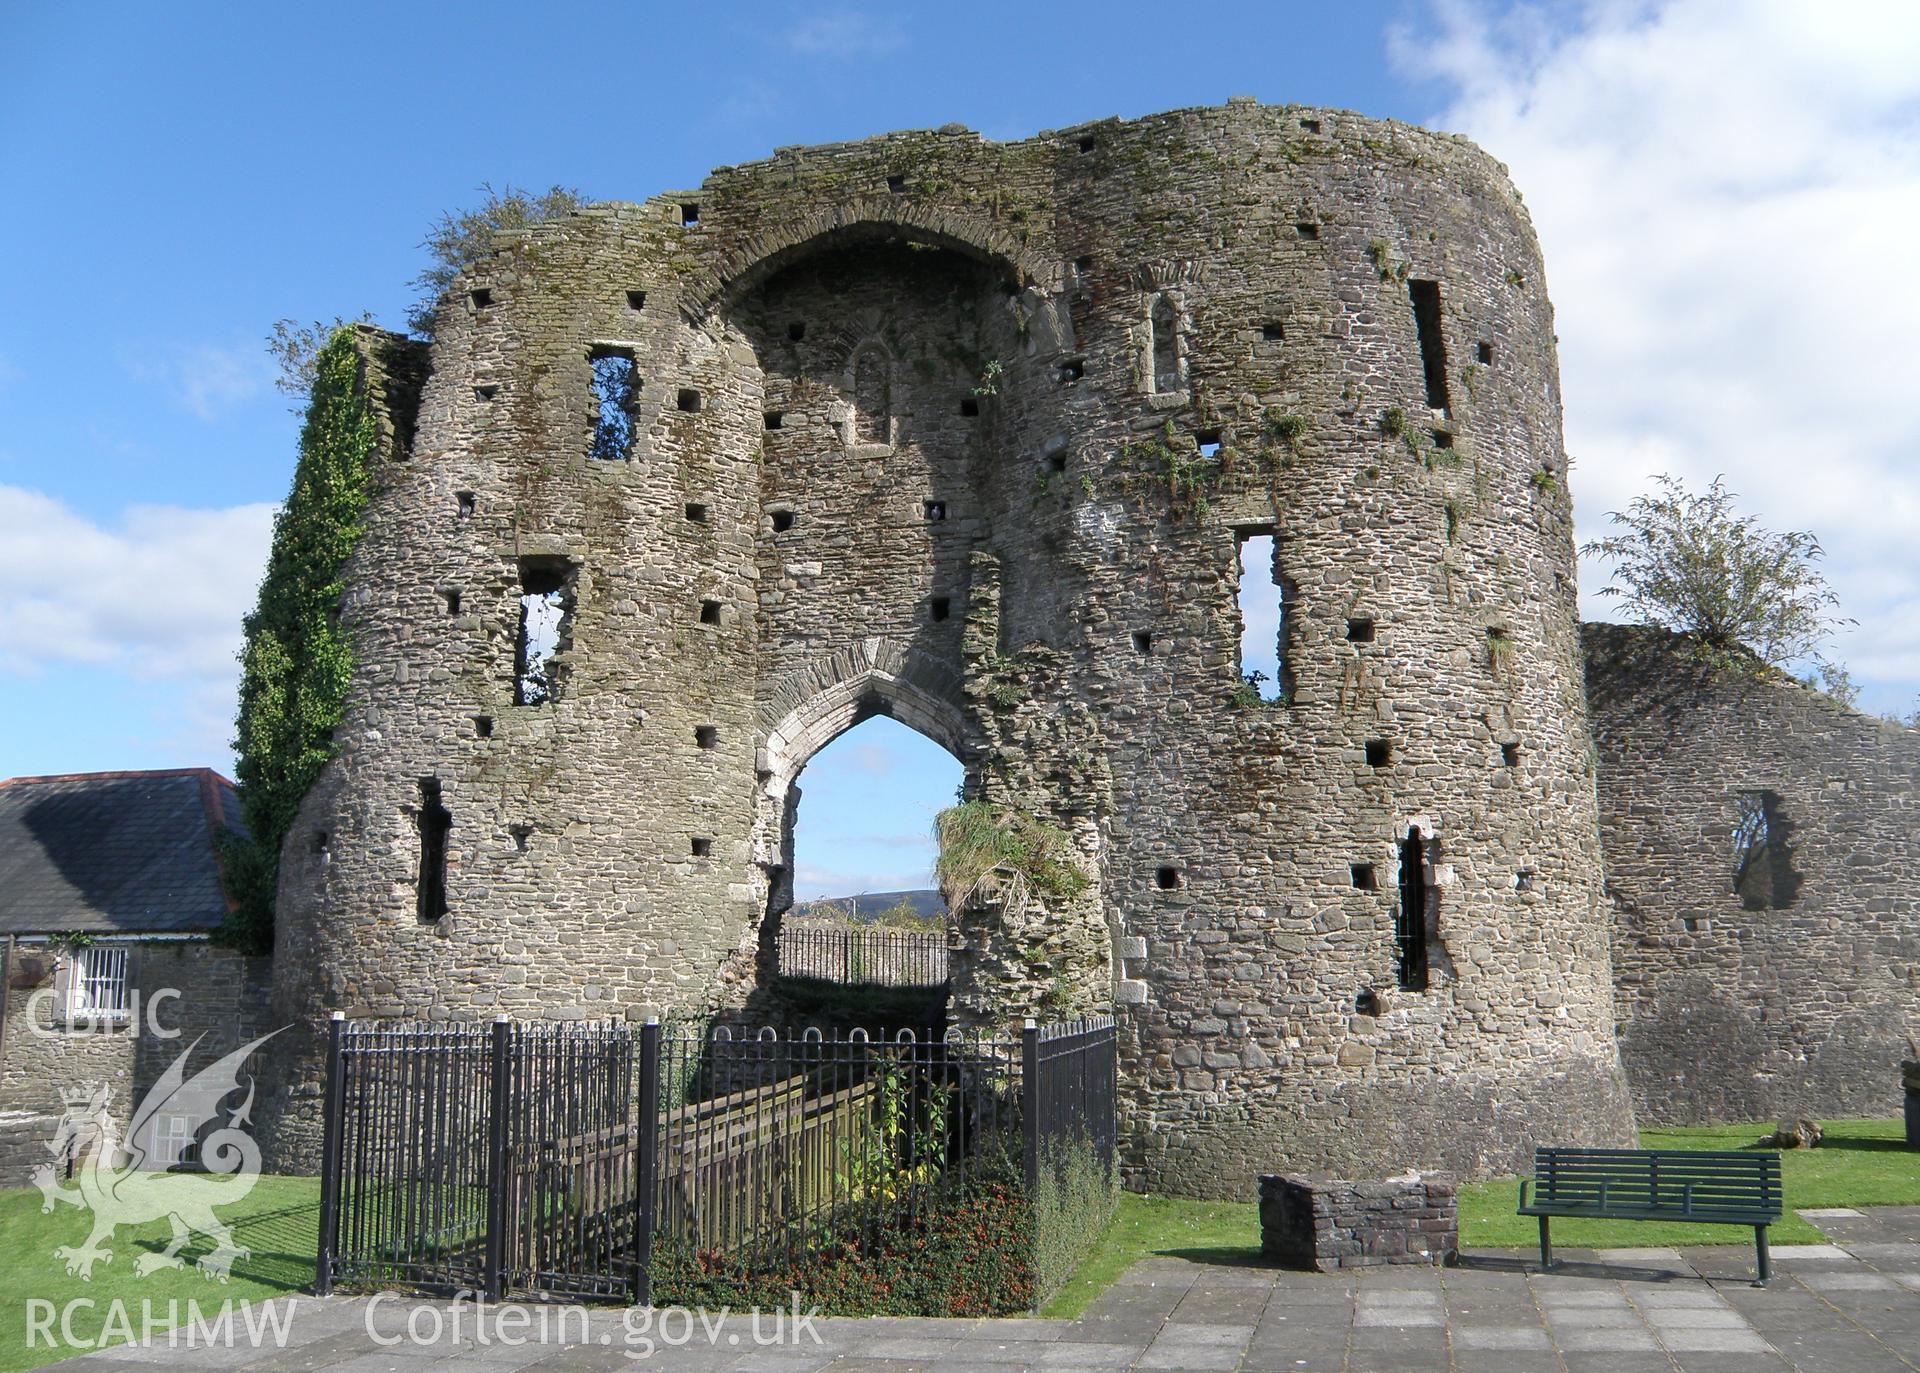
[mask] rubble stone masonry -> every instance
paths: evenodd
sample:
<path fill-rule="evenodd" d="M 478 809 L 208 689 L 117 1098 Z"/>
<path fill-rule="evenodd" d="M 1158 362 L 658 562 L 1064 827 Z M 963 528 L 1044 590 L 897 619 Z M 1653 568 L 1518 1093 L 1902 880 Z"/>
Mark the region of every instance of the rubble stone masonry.
<path fill-rule="evenodd" d="M 955 916 L 953 1018 L 975 1023 L 1116 1007 L 1122 1018 L 1122 1161 L 1129 1186 L 1248 1197 L 1261 1172 L 1511 1171 L 1535 1143 L 1631 1145 L 1632 1114 L 1618 1056 L 1551 311 L 1536 238 L 1502 167 L 1462 139 L 1329 110 L 1233 103 L 992 143 L 960 127 L 779 152 L 642 204 L 607 204 L 513 235 L 444 298 L 431 345 L 361 333 L 388 440 L 341 607 L 357 656 L 339 754 L 308 797 L 281 859 L 276 1010 L 305 1027 L 273 1105 L 279 1166 L 313 1161 L 316 1033 L 325 1016 L 635 1018 L 651 1009 L 772 1014 L 768 953 L 790 896 L 796 779 L 814 752 L 861 718 L 886 712 L 955 752 L 973 796 L 1025 809 L 1069 831 L 1092 883 L 1085 897 L 1013 914 L 985 902 Z M 1249 701 L 1239 661 L 1239 544 L 1273 533 L 1288 704 Z M 521 593 L 555 585 L 568 606 L 551 701 L 514 704 Z M 594 358 L 630 357 L 639 380 L 625 457 L 595 457 Z M 445 915 L 419 916 L 426 782 L 448 815 Z"/>

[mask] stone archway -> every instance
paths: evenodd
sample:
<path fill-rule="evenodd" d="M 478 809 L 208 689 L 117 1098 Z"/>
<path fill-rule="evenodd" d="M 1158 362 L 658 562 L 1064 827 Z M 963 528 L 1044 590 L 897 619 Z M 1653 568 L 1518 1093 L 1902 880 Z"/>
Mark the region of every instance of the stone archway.
<path fill-rule="evenodd" d="M 754 906 L 760 912 L 747 943 L 761 983 L 772 973 L 780 919 L 793 900 L 793 834 L 797 778 L 810 760 L 835 739 L 861 722 L 884 714 L 943 746 L 972 774 L 983 742 L 961 703 L 961 680 L 956 672 L 893 640 L 871 637 L 786 676 L 766 698 L 756 755 L 757 780 L 753 837 Z"/>
<path fill-rule="evenodd" d="M 786 266 L 825 247 L 864 240 L 895 238 L 951 250 L 976 260 L 997 265 L 1024 283 L 1032 282 L 1049 291 L 1057 288 L 1062 269 L 1058 261 L 1035 255 L 1015 233 L 981 216 L 887 199 L 864 198 L 825 206 L 781 220 L 763 232 L 745 238 L 693 280 L 681 297 L 684 316 L 696 323 L 743 295 Z"/>

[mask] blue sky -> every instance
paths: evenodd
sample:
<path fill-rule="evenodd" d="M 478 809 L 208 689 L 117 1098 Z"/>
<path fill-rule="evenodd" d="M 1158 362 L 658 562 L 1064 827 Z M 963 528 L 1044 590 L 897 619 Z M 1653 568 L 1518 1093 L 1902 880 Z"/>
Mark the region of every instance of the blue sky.
<path fill-rule="evenodd" d="M 1920 362 L 1904 227 L 1920 219 L 1920 8 L 1901 0 L 1673 0 L 1520 6 L 1415 0 L 1187 5 L 572 4 L 70 5 L 0 2 L 0 432 L 0 775 L 208 763 L 227 768 L 237 632 L 291 468 L 296 427 L 260 343 L 275 319 L 359 314 L 400 325 L 431 221 L 476 200 L 480 184 L 573 185 L 592 198 L 641 199 L 776 148 L 958 121 L 1000 140 L 1107 115 L 1222 102 L 1231 95 L 1335 105 L 1466 132 L 1510 164 L 1543 237 L 1560 333 L 1576 510 L 1583 538 L 1662 470 L 1702 483 L 1721 470 L 1764 522 L 1821 534 L 1844 609 L 1864 627 L 1834 642 L 1876 710 L 1909 708 L 1920 685 L 1919 420 L 1908 400 Z M 803 833 L 820 835 L 814 868 L 870 890 L 919 882 L 925 861 L 883 862 L 926 828 L 903 783 L 936 806 L 953 785 L 885 729 L 848 739 L 809 768 Z"/>

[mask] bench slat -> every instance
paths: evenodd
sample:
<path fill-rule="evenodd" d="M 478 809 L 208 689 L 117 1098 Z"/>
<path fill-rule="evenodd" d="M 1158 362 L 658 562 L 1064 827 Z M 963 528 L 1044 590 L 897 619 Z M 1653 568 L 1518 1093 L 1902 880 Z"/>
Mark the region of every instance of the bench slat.
<path fill-rule="evenodd" d="M 1712 1151 L 1566 1149 L 1542 1147 L 1536 1150 L 1532 1204 L 1522 1208 L 1521 1214 L 1683 1220 L 1705 1223 L 1770 1223 L 1783 1215 L 1779 1154 Z"/>

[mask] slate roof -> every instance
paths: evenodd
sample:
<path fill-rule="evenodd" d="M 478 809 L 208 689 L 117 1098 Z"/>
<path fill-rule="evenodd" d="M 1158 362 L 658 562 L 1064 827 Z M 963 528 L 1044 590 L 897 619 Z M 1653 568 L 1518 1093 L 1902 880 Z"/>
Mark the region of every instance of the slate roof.
<path fill-rule="evenodd" d="M 95 933 L 205 932 L 220 924 L 231 908 L 220 881 L 213 836 L 223 826 L 242 828 L 234 783 L 208 768 L 16 778 L 0 781 L 0 935 L 81 931 Z"/>

